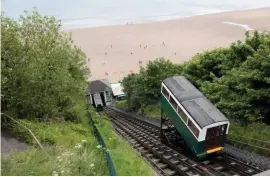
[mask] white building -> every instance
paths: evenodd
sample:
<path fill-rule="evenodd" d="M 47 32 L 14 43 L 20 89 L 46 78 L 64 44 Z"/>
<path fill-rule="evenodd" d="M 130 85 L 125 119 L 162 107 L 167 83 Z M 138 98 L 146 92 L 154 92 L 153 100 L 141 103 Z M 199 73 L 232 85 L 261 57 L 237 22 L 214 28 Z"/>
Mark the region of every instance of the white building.
<path fill-rule="evenodd" d="M 122 87 L 121 83 L 113 83 L 115 84 L 110 84 L 112 91 L 114 97 L 125 95 L 123 91 L 123 87 Z"/>

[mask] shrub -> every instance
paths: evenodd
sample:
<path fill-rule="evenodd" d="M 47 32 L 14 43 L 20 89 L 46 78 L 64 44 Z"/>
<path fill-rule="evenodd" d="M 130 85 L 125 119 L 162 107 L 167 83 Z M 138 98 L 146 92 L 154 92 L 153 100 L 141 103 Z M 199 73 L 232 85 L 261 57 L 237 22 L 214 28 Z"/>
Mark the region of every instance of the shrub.
<path fill-rule="evenodd" d="M 2 111 L 15 117 L 23 118 L 36 118 L 47 119 L 60 118 L 66 115 L 74 115 L 78 120 L 78 102 L 82 103 L 87 85 L 86 78 L 89 72 L 86 66 L 86 56 L 77 46 L 73 45 L 70 36 L 61 31 L 61 23 L 57 21 L 54 17 L 42 16 L 35 10 L 31 13 L 26 12 L 17 22 L 2 14 L 1 17 L 1 72 L 2 76 L 1 83 L 1 100 L 2 102 L 1 107 Z M 71 114 L 69 110 L 73 110 Z"/>

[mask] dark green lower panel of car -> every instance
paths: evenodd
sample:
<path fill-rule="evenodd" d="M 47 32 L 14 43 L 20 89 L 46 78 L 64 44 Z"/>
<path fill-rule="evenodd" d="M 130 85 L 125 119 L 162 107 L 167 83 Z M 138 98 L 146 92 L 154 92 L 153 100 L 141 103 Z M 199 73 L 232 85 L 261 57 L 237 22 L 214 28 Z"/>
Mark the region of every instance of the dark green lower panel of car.
<path fill-rule="evenodd" d="M 171 120 L 172 122 L 175 126 L 177 130 L 184 139 L 187 145 L 192 152 L 198 157 L 202 157 L 206 155 L 205 147 L 205 143 L 204 141 L 198 142 L 197 140 L 187 127 L 185 123 L 183 122 L 181 118 L 175 111 L 163 96 L 161 96 L 161 106 L 164 111 Z"/>

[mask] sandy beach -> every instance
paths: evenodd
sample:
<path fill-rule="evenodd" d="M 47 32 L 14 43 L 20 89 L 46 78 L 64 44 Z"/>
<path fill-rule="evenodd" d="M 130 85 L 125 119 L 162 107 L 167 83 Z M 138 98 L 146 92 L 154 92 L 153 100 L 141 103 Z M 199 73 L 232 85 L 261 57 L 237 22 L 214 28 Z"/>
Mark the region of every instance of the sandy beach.
<path fill-rule="evenodd" d="M 159 57 L 163 57 L 170 60 L 175 63 L 182 63 L 188 60 L 194 55 L 205 50 L 213 49 L 217 47 L 224 47 L 228 46 L 235 41 L 244 39 L 244 33 L 248 30 L 270 30 L 270 7 L 258 9 L 227 12 L 197 16 L 175 20 L 171 20 L 160 22 L 155 22 L 139 24 L 132 24 L 117 26 L 98 27 L 72 30 L 67 32 L 72 32 L 72 37 L 75 43 L 83 49 L 90 61 L 88 64 L 91 70 L 91 75 L 90 80 L 109 78 L 111 83 L 117 82 L 131 72 L 138 72 L 139 68 L 139 61 L 142 61 L 144 66 L 149 60 L 153 60 Z M 107 72 L 109 76 L 104 75 Z"/>

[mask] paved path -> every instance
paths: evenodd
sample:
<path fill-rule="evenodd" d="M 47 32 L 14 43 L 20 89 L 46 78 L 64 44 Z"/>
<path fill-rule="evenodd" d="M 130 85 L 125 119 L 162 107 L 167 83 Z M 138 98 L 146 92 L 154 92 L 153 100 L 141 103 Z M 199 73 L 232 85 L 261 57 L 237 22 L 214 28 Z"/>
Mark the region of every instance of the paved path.
<path fill-rule="evenodd" d="M 6 156 L 10 154 L 11 152 L 18 151 L 23 151 L 27 149 L 28 147 L 29 146 L 25 143 L 15 138 L 7 132 L 5 131 L 1 131 L 1 156 Z"/>

